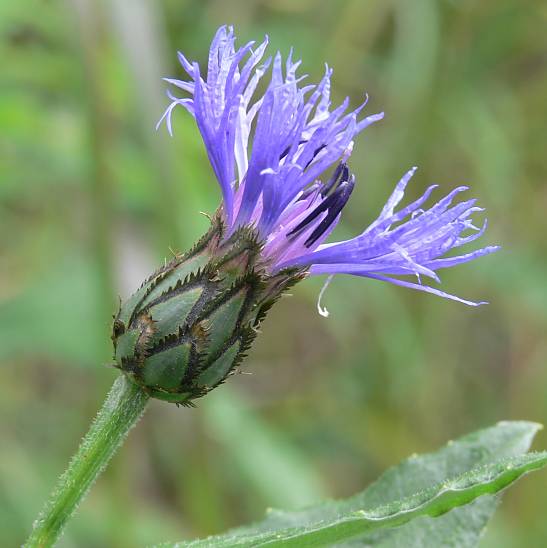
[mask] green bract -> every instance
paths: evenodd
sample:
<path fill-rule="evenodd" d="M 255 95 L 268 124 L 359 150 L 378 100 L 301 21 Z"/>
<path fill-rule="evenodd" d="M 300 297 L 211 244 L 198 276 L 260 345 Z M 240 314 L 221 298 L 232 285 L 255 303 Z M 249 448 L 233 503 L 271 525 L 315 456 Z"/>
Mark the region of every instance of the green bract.
<path fill-rule="evenodd" d="M 261 262 L 261 244 L 251 228 L 241 228 L 225 240 L 225 228 L 218 214 L 213 220 L 210 231 L 186 254 L 177 256 L 150 276 L 133 295 L 122 304 L 114 320 L 112 337 L 114 344 L 116 365 L 133 381 L 143 387 L 150 396 L 176 403 L 189 403 L 223 382 L 242 360 L 257 334 L 257 329 L 270 307 L 285 290 L 306 275 L 304 270 L 286 270 L 273 276 L 268 274 L 267 265 Z"/>

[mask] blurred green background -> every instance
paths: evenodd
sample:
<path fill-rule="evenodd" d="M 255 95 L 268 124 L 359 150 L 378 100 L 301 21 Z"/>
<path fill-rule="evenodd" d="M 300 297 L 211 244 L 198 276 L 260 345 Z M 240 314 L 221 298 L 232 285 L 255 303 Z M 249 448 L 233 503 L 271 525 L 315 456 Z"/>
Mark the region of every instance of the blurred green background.
<path fill-rule="evenodd" d="M 114 0 L 28 1 L 4 0 L 0 4 L 0 356 L 0 546 L 18 546 L 117 373 L 104 365 L 111 359 L 109 329 L 118 296 L 127 297 L 171 249 L 184 250 L 208 227 L 204 212 L 214 212 L 220 195 L 193 120 L 182 110 L 174 115 L 175 138 L 153 129 L 167 103 L 161 76 L 182 75 L 176 61 L 176 50 L 205 63 L 209 41 L 220 23 L 234 23 L 240 42 L 270 34 L 272 49 L 294 46 L 311 78 L 320 78 L 325 60 L 333 67 L 336 99 L 349 95 L 356 106 L 366 90 L 371 97 L 368 112 L 386 110 L 386 119 L 359 136 L 351 163 L 359 182 L 336 235 L 354 235 L 375 217 L 399 176 L 413 164 L 421 166 L 408 194 L 410 199 L 434 181 L 444 191 L 469 182 L 492 222 L 482 243 L 502 243 L 501 253 L 443 273 L 443 289 L 492 304 L 477 309 L 366 279 L 337 276 L 324 298 L 332 316 L 324 320 L 314 307 L 322 279 L 306 281 L 273 309 L 243 370 L 250 374 L 240 375 L 189 410 L 155 401 L 67 529 L 61 547 L 128 547 L 211 534 L 260 517 L 268 506 L 294 508 L 326 496 L 347 496 L 361 489 L 387 467 L 414 452 L 429 451 L 453 437 L 506 418 L 547 422 L 547 380 L 546 187 L 547 4 L 540 1 L 498 0 L 344 0 L 324 2 L 313 0 Z M 547 535 L 545 474 L 523 482 L 508 493 L 484 540 L 484 547 L 543 546 Z M 535 447 L 546 447 L 544 433 Z"/>

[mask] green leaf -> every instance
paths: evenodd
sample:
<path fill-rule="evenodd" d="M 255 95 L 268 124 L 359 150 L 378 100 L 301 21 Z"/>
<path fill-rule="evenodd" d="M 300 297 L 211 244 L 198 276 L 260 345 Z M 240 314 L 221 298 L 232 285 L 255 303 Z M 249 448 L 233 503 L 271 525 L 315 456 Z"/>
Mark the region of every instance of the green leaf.
<path fill-rule="evenodd" d="M 496 498 L 492 496 L 529 471 L 535 470 L 547 464 L 547 453 L 525 453 L 540 425 L 525 422 L 503 423 L 464 437 L 449 444 L 436 453 L 412 457 L 388 471 L 376 482 L 363 492 L 349 499 L 324 503 L 298 512 L 270 511 L 265 520 L 253 526 L 236 529 L 226 534 L 202 540 L 166 545 L 175 547 L 266 546 L 315 546 L 348 545 L 393 547 L 398 546 L 475 546 L 496 506 Z"/>

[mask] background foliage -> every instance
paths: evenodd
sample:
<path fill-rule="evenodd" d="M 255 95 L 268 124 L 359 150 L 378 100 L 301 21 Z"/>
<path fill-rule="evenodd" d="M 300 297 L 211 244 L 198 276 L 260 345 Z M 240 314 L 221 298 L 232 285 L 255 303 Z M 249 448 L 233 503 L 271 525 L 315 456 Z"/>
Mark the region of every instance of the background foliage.
<path fill-rule="evenodd" d="M 386 119 L 359 138 L 351 164 L 359 183 L 337 235 L 354 234 L 373 218 L 399 176 L 412 164 L 421 166 L 411 188 L 416 195 L 433 181 L 444 190 L 469 182 L 491 220 L 487 243 L 503 243 L 503 252 L 444 274 L 444 287 L 463 296 L 492 301 L 488 307 L 473 309 L 372 281 L 338 277 L 325 296 L 332 317 L 325 321 L 314 309 L 321 280 L 307 281 L 272 311 L 244 369 L 253 375 L 240 375 L 189 411 L 155 402 L 70 525 L 61 546 L 132 546 L 209 534 L 261 517 L 266 506 L 294 508 L 326 496 L 347 496 L 360 490 L 383 470 L 413 452 L 429 451 L 454 436 L 503 419 L 547 420 L 547 287 L 545 283 L 547 176 L 545 5 L 538 1 L 407 0 L 252 0 L 66 0 L 7 0 L 0 3 L 0 356 L 2 371 L 0 406 L 0 545 L 18 545 L 116 375 L 105 365 L 111 358 L 109 322 L 119 294 L 125 298 L 171 249 L 184 250 L 206 229 L 207 221 L 198 211 L 214 212 L 220 196 L 191 118 L 180 111 L 175 117 L 176 137 L 152 130 L 166 103 L 161 76 L 178 74 L 176 49 L 204 62 L 210 38 L 219 23 L 234 23 L 241 42 L 269 33 L 272 44 L 287 52 L 291 44 L 314 80 L 322 75 L 324 60 L 335 68 L 335 93 L 359 102 L 365 89 L 371 97 L 369 111 L 386 110 Z M 484 541 L 484 546 L 534 546 L 547 539 L 547 492 L 527 479 L 508 493 Z"/>

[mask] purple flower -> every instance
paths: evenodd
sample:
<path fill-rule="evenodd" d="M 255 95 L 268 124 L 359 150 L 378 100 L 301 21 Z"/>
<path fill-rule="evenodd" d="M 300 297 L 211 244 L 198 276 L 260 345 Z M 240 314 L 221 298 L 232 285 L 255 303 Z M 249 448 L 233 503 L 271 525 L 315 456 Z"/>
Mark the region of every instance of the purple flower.
<path fill-rule="evenodd" d="M 356 180 L 346 163 L 352 151 L 355 136 L 371 124 L 382 119 L 383 113 L 361 117 L 366 100 L 357 109 L 348 112 L 348 98 L 340 106 L 331 109 L 330 94 L 331 69 L 327 67 L 321 81 L 316 85 L 300 85 L 305 77 L 296 74 L 300 61 L 293 62 L 291 52 L 284 64 L 280 53 L 263 61 L 268 38 L 256 48 L 253 41 L 238 49 L 234 47 L 235 38 L 232 27 L 221 27 L 213 39 L 209 53 L 207 73 L 202 75 L 199 65 L 179 53 L 179 60 L 189 80 L 164 79 L 187 94 L 181 99 L 168 92 L 171 103 L 159 123 L 165 120 L 168 130 L 172 134 L 171 116 L 174 108 L 180 104 L 194 116 L 223 195 L 223 215 L 229 234 L 242 225 L 253 225 L 264 244 L 262 254 L 263 263 L 268 272 L 275 273 L 290 267 L 304 267 L 313 275 L 352 274 L 385 281 L 427 292 L 475 306 L 483 303 L 464 300 L 422 283 L 423 276 L 439 282 L 437 270 L 469 261 L 497 250 L 498 246 L 489 246 L 464 254 L 446 257 L 446 252 L 479 238 L 486 228 L 486 221 L 480 229 L 473 225 L 471 214 L 481 211 L 473 199 L 454 203 L 455 198 L 467 187 L 459 187 L 428 208 L 424 206 L 435 186 L 430 186 L 418 200 L 395 211 L 403 199 L 405 188 L 417 168 L 410 169 L 400 180 L 377 219 L 359 235 L 349 240 L 331 243 L 324 243 L 339 221 L 342 210 L 349 199 Z M 269 81 L 262 95 L 257 92 L 257 86 L 267 73 Z M 330 177 L 324 174 L 335 165 Z"/>

